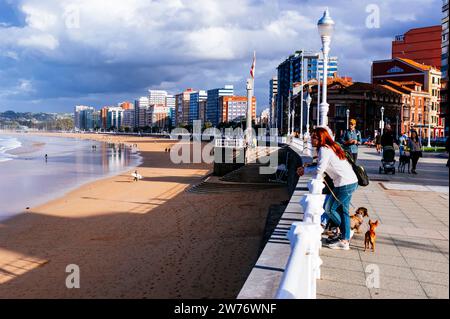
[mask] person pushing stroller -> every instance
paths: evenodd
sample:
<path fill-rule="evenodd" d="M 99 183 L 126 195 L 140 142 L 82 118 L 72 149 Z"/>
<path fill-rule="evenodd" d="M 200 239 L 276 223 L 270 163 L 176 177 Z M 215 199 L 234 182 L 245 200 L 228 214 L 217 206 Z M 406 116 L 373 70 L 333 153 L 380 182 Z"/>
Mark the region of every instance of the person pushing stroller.
<path fill-rule="evenodd" d="M 395 151 L 394 146 L 395 140 L 390 124 L 386 125 L 386 126 L 382 136 L 381 135 L 382 158 L 381 160 L 382 166 L 379 167 L 379 173 L 381 174 L 382 172 L 386 173 L 391 172 L 395 175 L 395 162 L 396 164 L 395 155 Z"/>

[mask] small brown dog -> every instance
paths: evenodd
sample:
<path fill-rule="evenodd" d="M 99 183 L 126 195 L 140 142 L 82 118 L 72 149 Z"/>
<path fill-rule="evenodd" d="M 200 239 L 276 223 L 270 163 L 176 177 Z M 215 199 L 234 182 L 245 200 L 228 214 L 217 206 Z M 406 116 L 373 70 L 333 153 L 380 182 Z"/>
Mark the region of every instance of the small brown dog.
<path fill-rule="evenodd" d="M 360 228 L 364 221 L 364 217 L 369 217 L 369 215 L 367 209 L 364 207 L 360 207 L 356 210 L 355 214 L 350 217 L 351 225 L 351 230 L 353 230 L 357 233 L 360 233 Z"/>
<path fill-rule="evenodd" d="M 369 225 L 370 229 L 366 232 L 365 237 L 365 246 L 364 251 L 365 251 L 369 248 L 369 244 L 371 245 L 373 252 L 375 252 L 375 248 L 376 236 L 375 230 L 378 225 L 378 220 L 377 220 L 374 222 L 373 223 L 370 219 L 369 221 Z"/>

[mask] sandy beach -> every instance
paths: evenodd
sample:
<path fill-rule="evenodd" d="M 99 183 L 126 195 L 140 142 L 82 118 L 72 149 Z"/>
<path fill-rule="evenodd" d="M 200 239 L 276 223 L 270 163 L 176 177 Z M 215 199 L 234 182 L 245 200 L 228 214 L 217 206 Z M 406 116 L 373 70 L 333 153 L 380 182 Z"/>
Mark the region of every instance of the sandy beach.
<path fill-rule="evenodd" d="M 0 298 L 235 298 L 257 258 L 269 207 L 289 198 L 285 188 L 254 190 L 243 193 L 228 193 L 196 194 L 185 191 L 199 182 L 212 170 L 212 164 L 173 164 L 164 148 L 172 147 L 175 141 L 129 136 L 117 136 L 89 134 L 63 135 L 63 136 L 137 145 L 143 158 L 143 164 L 137 168 L 143 179 L 138 182 L 132 182 L 131 171 L 88 184 L 46 204 L 32 208 L 27 212 L 0 224 Z M 80 269 L 80 289 L 67 289 L 65 284 L 67 275 L 66 266 L 70 264 L 77 264 Z"/>

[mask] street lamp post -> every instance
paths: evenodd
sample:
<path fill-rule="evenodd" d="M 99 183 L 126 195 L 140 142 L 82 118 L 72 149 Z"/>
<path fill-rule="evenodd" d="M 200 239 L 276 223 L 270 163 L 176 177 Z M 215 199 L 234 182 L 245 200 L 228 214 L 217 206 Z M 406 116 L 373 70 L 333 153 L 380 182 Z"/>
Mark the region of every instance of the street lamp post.
<path fill-rule="evenodd" d="M 317 60 L 316 71 L 316 75 L 318 83 L 317 84 L 317 127 L 321 126 L 320 125 L 320 98 L 321 94 L 320 85 L 320 78 L 319 65 L 320 57 L 318 56 Z"/>
<path fill-rule="evenodd" d="M 247 93 L 247 108 L 246 131 L 246 135 L 247 145 L 251 146 L 253 142 L 252 129 L 252 107 L 253 87 L 253 82 L 251 78 L 247 79 L 247 87 L 246 85 Z"/>
<path fill-rule="evenodd" d="M 327 102 L 327 86 L 328 60 L 328 56 L 330 49 L 330 44 L 334 29 L 334 22 L 330 16 L 327 8 L 324 13 L 323 17 L 318 21 L 318 29 L 321 39 L 322 43 L 323 61 L 323 97 L 322 102 L 320 105 L 320 115 L 321 119 L 320 122 L 322 127 L 328 127 L 328 117 L 329 105 Z"/>
<path fill-rule="evenodd" d="M 382 106 L 380 110 L 381 110 L 381 126 L 380 124 L 381 134 L 385 133 L 384 132 L 384 107 Z"/>
<path fill-rule="evenodd" d="M 348 131 L 349 127 L 349 119 L 350 111 L 348 108 L 346 111 L 346 128 Z"/>
<path fill-rule="evenodd" d="M 291 130 L 291 135 L 294 135 L 295 127 L 295 110 L 293 107 L 292 112 L 292 116 L 291 114 L 292 119 Z"/>
<path fill-rule="evenodd" d="M 428 103 L 428 117 L 427 115 L 428 119 L 428 143 L 427 147 L 431 147 L 431 140 L 430 142 L 431 138 L 431 105 L 432 104 Z"/>
<path fill-rule="evenodd" d="M 291 91 L 289 91 L 288 104 L 288 132 L 287 132 L 289 136 L 291 133 L 291 114 L 292 116 L 291 107 Z"/>
<path fill-rule="evenodd" d="M 398 141 L 399 135 L 399 116 L 397 113 L 396 118 L 396 138 Z"/>
<path fill-rule="evenodd" d="M 301 56 L 301 88 L 300 95 L 301 93 L 300 102 L 300 139 L 303 139 L 303 100 L 304 78 L 304 53 L 302 49 Z"/>
<path fill-rule="evenodd" d="M 306 121 L 307 119 L 306 126 L 306 132 L 305 134 L 308 138 L 309 136 L 310 126 L 309 122 L 310 114 L 310 106 L 312 99 L 310 94 L 309 91 L 307 91 L 305 101 L 307 105 L 307 114 Z"/>

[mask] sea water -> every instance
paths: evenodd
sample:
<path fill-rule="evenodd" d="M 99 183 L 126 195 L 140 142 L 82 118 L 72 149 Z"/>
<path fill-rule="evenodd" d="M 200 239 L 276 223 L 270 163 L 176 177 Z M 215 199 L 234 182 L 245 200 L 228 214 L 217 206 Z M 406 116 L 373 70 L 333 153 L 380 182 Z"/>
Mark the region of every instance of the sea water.
<path fill-rule="evenodd" d="M 61 196 L 70 191 L 86 183 L 102 178 L 118 174 L 139 165 L 142 160 L 136 149 L 123 145 L 85 140 L 56 137 L 45 137 L 27 134 L 9 135 L 0 134 L 0 221 L 25 211 L 29 207 L 39 205 Z"/>

